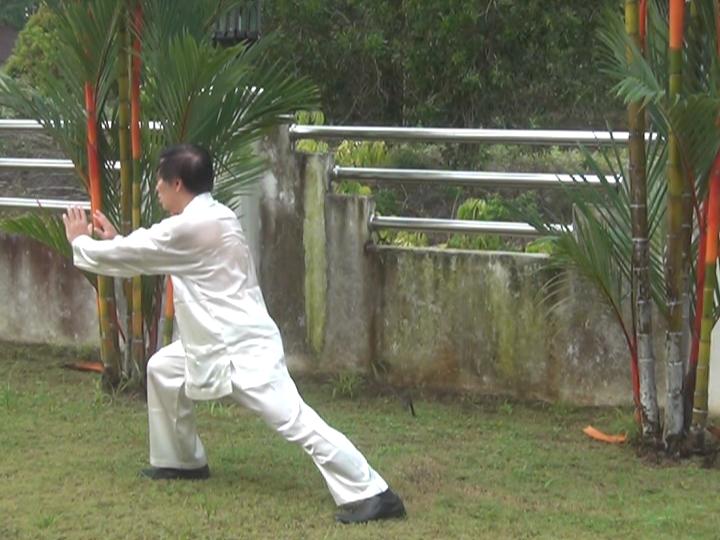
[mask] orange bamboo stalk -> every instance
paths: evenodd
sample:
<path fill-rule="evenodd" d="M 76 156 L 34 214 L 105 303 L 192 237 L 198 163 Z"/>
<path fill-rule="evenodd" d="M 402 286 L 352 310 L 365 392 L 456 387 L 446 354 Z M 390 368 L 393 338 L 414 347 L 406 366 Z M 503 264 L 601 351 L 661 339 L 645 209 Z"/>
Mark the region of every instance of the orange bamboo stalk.
<path fill-rule="evenodd" d="M 671 49 L 678 50 L 682 48 L 683 41 L 685 5 L 685 0 L 670 0 L 669 20 L 670 26 L 670 36 L 669 45 Z"/>
<path fill-rule="evenodd" d="M 98 148 L 97 113 L 95 91 L 91 83 L 86 82 L 84 88 L 86 115 L 87 113 L 87 147 L 88 169 L 88 176 L 91 205 L 91 212 L 93 213 L 97 210 L 102 210 L 101 177 L 101 171 Z"/>
<path fill-rule="evenodd" d="M 138 35 L 142 32 L 143 26 L 143 12 L 140 2 L 136 2 L 133 14 L 135 32 L 132 45 L 132 59 L 131 63 L 132 67 L 131 104 L 131 138 L 132 156 L 134 160 L 139 160 L 141 156 L 140 104 L 140 83 L 142 65 L 140 56 L 142 43 Z"/>
<path fill-rule="evenodd" d="M 646 45 L 647 25 L 647 0 L 640 0 L 639 7 L 639 18 L 638 22 L 639 28 L 639 38 L 641 50 L 644 50 Z"/>
<path fill-rule="evenodd" d="M 174 291 L 171 278 L 168 275 L 167 279 L 166 292 L 166 300 L 164 314 L 163 345 L 168 345 L 172 342 L 174 311 Z"/>
<path fill-rule="evenodd" d="M 141 60 L 140 56 L 142 43 L 140 38 L 143 27 L 143 14 L 141 2 L 135 0 L 128 0 L 132 5 L 131 12 L 133 21 L 132 26 L 134 30 L 133 35 L 130 68 L 130 107 L 131 113 L 130 130 L 132 165 L 132 230 L 141 227 L 142 189 L 141 150 L 141 104 L 140 100 L 141 78 Z M 137 276 L 132 279 L 132 341 L 131 356 L 135 365 L 140 367 L 144 366 L 146 354 L 144 337 L 143 318 L 142 278 Z M 156 341 L 152 340 L 153 348 Z"/>

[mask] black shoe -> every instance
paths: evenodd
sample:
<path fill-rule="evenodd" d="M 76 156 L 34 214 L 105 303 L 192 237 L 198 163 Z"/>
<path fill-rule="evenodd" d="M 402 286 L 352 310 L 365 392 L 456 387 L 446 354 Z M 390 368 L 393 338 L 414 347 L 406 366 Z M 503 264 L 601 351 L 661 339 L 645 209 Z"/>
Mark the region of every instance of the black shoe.
<path fill-rule="evenodd" d="M 210 474 L 209 467 L 206 465 L 202 467 L 193 469 L 184 469 L 153 467 L 147 468 L 140 471 L 140 476 L 154 480 L 176 480 L 180 479 L 191 480 L 200 480 L 209 478 Z"/>
<path fill-rule="evenodd" d="M 349 505 L 347 505 L 348 509 L 336 515 L 336 521 L 347 524 L 356 523 L 361 523 L 376 520 L 405 517 L 406 513 L 402 500 L 393 492 L 388 489 L 382 493 Z"/>

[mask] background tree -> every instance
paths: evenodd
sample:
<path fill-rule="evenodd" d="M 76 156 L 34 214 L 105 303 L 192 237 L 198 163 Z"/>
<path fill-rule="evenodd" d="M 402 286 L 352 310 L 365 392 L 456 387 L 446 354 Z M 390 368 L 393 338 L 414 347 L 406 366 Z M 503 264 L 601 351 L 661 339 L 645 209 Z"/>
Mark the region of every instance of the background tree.
<path fill-rule="evenodd" d="M 299 73 L 308 76 L 320 85 L 324 110 L 330 124 L 350 123 L 477 127 L 589 127 L 604 128 L 607 116 L 624 124 L 620 107 L 608 96 L 609 82 L 597 71 L 595 34 L 605 7 L 619 7 L 619 0 L 584 2 L 564 0 L 505 0 L 497 2 L 430 0 L 329 0 L 323 1 L 279 0 L 264 3 L 263 24 L 283 37 L 271 48 L 276 57 L 292 59 Z"/>

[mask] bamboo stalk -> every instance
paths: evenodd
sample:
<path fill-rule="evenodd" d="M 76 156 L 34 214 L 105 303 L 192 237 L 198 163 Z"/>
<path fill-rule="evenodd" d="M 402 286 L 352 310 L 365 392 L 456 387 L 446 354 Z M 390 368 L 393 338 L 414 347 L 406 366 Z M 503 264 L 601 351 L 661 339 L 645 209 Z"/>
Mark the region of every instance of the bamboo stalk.
<path fill-rule="evenodd" d="M 698 244 L 698 253 L 695 289 L 697 293 L 693 331 L 693 337 L 684 388 L 686 427 L 692 427 L 692 413 L 696 380 L 696 373 L 700 344 L 700 338 L 704 306 L 703 294 L 699 294 L 705 286 L 705 269 L 707 221 L 709 208 L 709 193 L 703 202 L 699 217 L 698 227 L 699 231 Z"/>
<path fill-rule="evenodd" d="M 637 374 L 638 381 L 633 380 L 633 395 L 636 405 L 639 409 L 642 430 L 644 438 L 655 439 L 660 435 L 660 424 L 655 375 L 655 357 L 652 340 L 652 305 L 650 283 L 650 258 L 647 213 L 646 149 L 644 137 L 645 127 L 645 112 L 640 101 L 636 101 L 628 104 L 629 146 L 629 172 L 631 187 L 632 235 L 633 241 L 633 266 L 637 324 L 636 325 L 637 353 L 633 372 Z M 645 9 L 638 5 L 638 0 L 625 0 L 625 21 L 627 34 L 642 51 L 644 40 L 644 27 Z M 633 50 L 628 48 L 628 61 L 632 62 Z"/>
<path fill-rule="evenodd" d="M 104 382 L 114 387 L 118 384 L 120 376 L 120 359 L 118 345 L 118 336 L 116 318 L 116 310 L 113 279 L 105 276 L 98 276 L 97 281 L 98 306 L 101 346 L 101 356 L 104 367 Z M 87 140 L 88 175 L 92 214 L 97 210 L 102 210 L 102 189 L 100 159 L 98 144 L 98 122 L 95 89 L 90 82 L 86 82 L 84 88 L 86 116 Z"/>
<path fill-rule="evenodd" d="M 166 279 L 167 282 L 166 287 L 166 294 L 164 315 L 163 338 L 163 345 L 166 346 L 172 343 L 174 320 L 174 292 L 172 281 L 169 276 Z"/>
<path fill-rule="evenodd" d="M 118 109 L 118 126 L 120 173 L 120 187 L 121 231 L 125 236 L 132 231 L 132 160 L 130 149 L 130 105 L 129 94 L 130 90 L 129 69 L 129 35 L 127 25 L 127 12 L 124 8 L 118 22 L 118 40 L 120 44 L 117 68 L 117 78 L 119 102 Z M 125 327 L 130 338 L 132 333 L 132 314 L 133 310 L 132 285 L 132 279 L 125 279 L 122 286 L 127 307 Z M 127 344 L 125 352 L 126 364 L 133 365 L 131 340 L 126 340 Z"/>
<path fill-rule="evenodd" d="M 716 268 L 718 253 L 718 237 L 720 233 L 720 151 L 717 152 L 710 178 L 709 201 L 709 208 L 705 239 L 705 281 L 703 289 L 703 309 L 695 383 L 692 420 L 692 431 L 701 437 L 706 426 L 708 411 L 708 389 L 711 334 L 715 323 L 713 315 L 714 307 L 713 297 L 717 283 Z"/>
<path fill-rule="evenodd" d="M 132 43 L 130 93 L 130 108 L 131 122 L 130 126 L 132 163 L 132 200 L 131 223 L 133 230 L 141 227 L 142 183 L 141 152 L 141 136 L 140 121 L 141 117 L 140 102 L 141 72 L 141 42 L 140 37 L 143 26 L 143 13 L 140 1 L 135 1 L 132 10 L 134 34 Z M 131 357 L 134 364 L 144 371 L 145 357 L 145 349 L 142 304 L 142 279 L 139 275 L 132 279 L 132 306 Z"/>
<path fill-rule="evenodd" d="M 702 285 L 702 295 L 698 294 L 697 309 L 702 314 L 698 331 L 697 347 L 691 359 L 695 361 L 693 372 L 693 396 L 692 419 L 690 431 L 699 447 L 703 447 L 708 411 L 708 392 L 711 337 L 714 324 L 714 292 L 717 282 L 716 268 L 720 238 L 720 149 L 716 154 L 710 174 L 708 194 L 704 203 L 701 222 L 700 255 L 698 275 L 698 291 Z M 714 0 L 715 18 L 716 53 L 720 58 L 720 0 Z M 715 122 L 720 123 L 720 115 Z"/>
<path fill-rule="evenodd" d="M 683 226 L 685 222 L 683 198 L 685 183 L 682 172 L 679 144 L 676 135 L 671 131 L 668 143 L 667 177 L 668 189 L 668 216 L 666 273 L 668 297 L 669 319 L 666 342 L 666 397 L 664 439 L 668 448 L 673 449 L 682 434 L 684 421 L 682 391 L 684 375 L 684 367 L 682 345 L 684 325 L 684 312 L 686 295 L 683 290 L 687 282 L 684 272 L 688 250 L 684 245 L 685 233 Z M 669 97 L 672 103 L 679 96 L 682 79 L 682 56 L 684 13 L 685 5 L 684 0 L 670 0 L 669 79 Z"/>
<path fill-rule="evenodd" d="M 639 14 L 638 23 L 638 30 L 640 46 L 642 51 L 644 52 L 646 47 L 647 29 L 647 0 L 640 0 L 638 10 Z"/>

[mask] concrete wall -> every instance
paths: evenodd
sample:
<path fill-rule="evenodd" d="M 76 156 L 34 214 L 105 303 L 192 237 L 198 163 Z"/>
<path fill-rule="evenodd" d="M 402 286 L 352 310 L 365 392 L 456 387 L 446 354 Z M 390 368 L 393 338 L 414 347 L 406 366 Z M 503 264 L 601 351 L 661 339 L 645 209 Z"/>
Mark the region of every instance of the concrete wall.
<path fill-rule="evenodd" d="M 373 245 L 366 224 L 374 203 L 369 198 L 329 195 L 325 197 L 326 284 L 313 290 L 323 291 L 326 312 L 322 320 L 309 319 L 314 332 L 320 334 L 322 346 L 315 351 L 321 369 L 332 371 L 352 370 L 381 373 L 392 385 L 447 390 L 456 389 L 592 405 L 628 403 L 631 395 L 627 349 L 617 325 L 599 298 L 594 298 L 593 290 L 577 280 L 567 283 L 569 301 L 552 313 L 540 300 L 539 291 L 550 276 L 544 269 L 544 255 L 387 247 Z M 306 290 L 306 302 L 312 302 L 312 291 Z"/>
<path fill-rule="evenodd" d="M 264 188 L 260 275 L 271 313 L 278 318 L 293 367 L 331 372 L 350 370 L 380 373 L 395 385 L 441 389 L 459 389 L 588 404 L 616 404 L 630 402 L 628 352 L 615 322 L 599 300 L 589 301 L 593 291 L 580 283 L 569 283 L 571 301 L 551 315 L 538 300 L 538 292 L 549 276 L 543 272 L 543 255 L 378 247 L 373 244 L 366 224 L 374 208 L 372 199 L 330 194 L 326 173 L 333 165 L 329 156 L 288 154 L 280 151 L 273 155 L 274 188 Z M 288 145 L 281 132 L 275 149 Z"/>
<path fill-rule="evenodd" d="M 550 276 L 544 269 L 544 255 L 492 252 L 477 252 L 385 247 L 375 253 L 379 271 L 380 298 L 376 308 L 375 360 L 387 370 L 391 380 L 399 384 L 444 389 L 460 388 L 480 392 L 554 401 L 558 400 L 587 405 L 627 403 L 631 393 L 628 372 L 628 352 L 617 327 L 600 301 L 588 302 L 593 292 L 581 284 L 575 284 L 577 295 L 560 309 L 552 310 L 540 300 L 539 291 Z"/>
<path fill-rule="evenodd" d="M 543 268 L 543 255 L 381 247 L 374 245 L 366 225 L 374 204 L 370 198 L 329 194 L 328 173 L 333 164 L 331 157 L 293 153 L 284 129 L 264 147 L 272 163 L 259 194 L 247 198 L 241 215 L 249 242 L 258 255 L 257 268 L 268 308 L 282 330 L 291 370 L 375 372 L 398 386 L 465 390 L 595 405 L 630 403 L 629 357 L 620 330 L 603 302 L 581 280 L 569 281 L 562 309 L 550 313 L 538 300 L 538 292 L 549 276 Z M 31 241 L 6 235 L 0 237 L 0 297 L 5 301 L 0 313 L 0 340 L 87 344 L 98 343 L 94 292 L 84 277 L 64 260 Z M 711 374 L 711 408 L 720 414 L 720 373 L 715 360 Z M 663 332 L 657 332 L 656 354 L 662 359 Z M 663 365 L 658 363 L 658 379 L 662 379 Z M 717 339 L 713 358 L 720 358 Z"/>
<path fill-rule="evenodd" d="M 39 343 L 93 345 L 98 342 L 97 315 L 94 290 L 87 279 L 65 259 L 32 240 L 0 233 L 0 298 L 2 302 L 0 309 L 0 340 Z"/>

